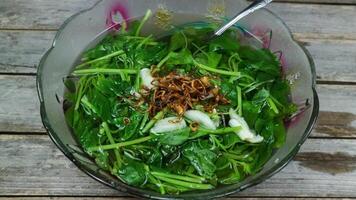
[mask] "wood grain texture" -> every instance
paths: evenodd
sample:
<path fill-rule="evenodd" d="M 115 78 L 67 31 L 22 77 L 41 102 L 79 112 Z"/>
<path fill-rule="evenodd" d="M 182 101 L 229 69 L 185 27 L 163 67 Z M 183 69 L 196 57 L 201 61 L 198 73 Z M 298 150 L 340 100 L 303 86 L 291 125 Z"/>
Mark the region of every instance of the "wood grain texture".
<path fill-rule="evenodd" d="M 318 91 L 320 102 L 320 113 L 317 125 L 315 129 L 312 134 L 314 136 L 320 136 L 343 137 L 356 137 L 356 99 L 354 100 L 356 97 L 356 86 L 330 85 L 319 85 L 317 89 Z"/>
<path fill-rule="evenodd" d="M 309 50 L 315 63 L 317 74 L 317 79 L 321 81 L 329 81 L 352 82 L 356 82 L 356 44 L 356 40 L 336 40 L 308 39 L 303 39 L 299 41 Z"/>
<path fill-rule="evenodd" d="M 39 196 L 43 195 L 50 196 L 62 195 L 71 196 L 122 196 L 127 194 L 121 193 L 104 186 L 90 178 L 79 170 L 55 147 L 47 136 L 43 135 L 0 135 L 0 177 L 0 195 L 6 195 Z M 356 141 L 352 140 L 337 140 L 309 139 L 303 147 L 300 153 L 287 167 L 277 174 L 263 183 L 253 188 L 248 189 L 234 196 L 264 196 L 281 197 L 285 196 L 300 197 L 356 197 L 355 191 L 356 187 Z"/>
<path fill-rule="evenodd" d="M 321 38 L 319 37 L 329 38 L 356 39 L 356 30 L 354 26 L 356 22 L 356 6 L 338 5 L 308 4 L 282 3 L 273 3 L 269 8 L 281 17 L 290 27 L 297 37 L 303 38 L 307 37 L 312 38 Z M 51 30 L 56 30 L 63 22 L 67 18 L 80 10 L 91 7 L 97 0 L 65 0 L 61 1 L 51 0 L 29 0 L 17 0 L 2 0 L 0 8 L 0 29 L 12 29 Z"/>
<path fill-rule="evenodd" d="M 6 132 L 10 131 L 19 132 L 23 131 L 32 132 L 43 132 L 42 124 L 40 119 L 39 108 L 39 102 L 37 96 L 35 78 L 34 76 L 21 76 L 17 77 L 7 76 L 0 76 L 0 132 Z"/>
<path fill-rule="evenodd" d="M 89 8 L 95 4 L 98 0 L 63 0 L 59 1 L 53 0 L 1 0 L 0 13 L 0 29 L 19 29 L 54 30 L 58 29 L 61 24 L 68 18 L 74 14 L 84 9 Z"/>
<path fill-rule="evenodd" d="M 294 36 L 299 39 L 303 38 L 316 39 L 356 39 L 356 29 L 354 25 L 356 24 L 356 6 L 329 5 L 315 4 L 305 4 L 283 3 L 276 3 L 269 6 L 270 9 L 284 20 L 291 30 Z"/>
<path fill-rule="evenodd" d="M 36 68 L 42 56 L 46 50 L 50 48 L 55 32 L 45 31 L 0 31 L 0 72 L 5 73 L 20 73 L 24 74 L 29 73 L 36 73 Z"/>
<path fill-rule="evenodd" d="M 42 125 L 39 112 L 39 104 L 37 96 L 34 76 L 22 76 L 0 75 L 0 127 L 0 131 L 5 132 L 36 132 L 41 133 L 45 131 Z M 318 123 L 315 130 L 313 131 L 312 136 L 335 137 L 356 137 L 356 86 L 352 86 L 322 85 L 317 86 L 320 99 L 320 109 L 321 111 Z"/>

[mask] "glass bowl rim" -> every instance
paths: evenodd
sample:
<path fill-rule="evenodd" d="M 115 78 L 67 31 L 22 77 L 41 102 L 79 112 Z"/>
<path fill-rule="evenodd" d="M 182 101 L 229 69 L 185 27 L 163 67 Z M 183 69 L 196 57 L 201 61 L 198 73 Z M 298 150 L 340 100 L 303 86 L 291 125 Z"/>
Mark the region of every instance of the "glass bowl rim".
<path fill-rule="evenodd" d="M 78 16 L 84 13 L 92 10 L 99 4 L 106 0 L 100 0 L 89 8 L 80 11 L 65 20 L 58 30 L 54 38 L 51 46 L 42 57 L 37 69 L 36 82 L 36 87 L 40 104 L 40 116 L 45 129 L 53 143 L 59 148 L 66 157 L 70 160 L 83 172 L 97 181 L 112 188 L 121 192 L 125 192 L 137 197 L 160 199 L 176 199 L 187 198 L 188 195 L 192 197 L 197 197 L 207 199 L 217 198 L 229 195 L 241 191 L 258 184 L 271 177 L 283 169 L 295 156 L 298 152 L 300 148 L 309 136 L 315 124 L 319 114 L 319 99 L 316 90 L 316 74 L 315 65 L 311 55 L 307 49 L 299 43 L 294 37 L 291 30 L 281 18 L 273 12 L 266 8 L 260 9 L 270 14 L 278 20 L 287 31 L 293 43 L 295 43 L 298 48 L 302 49 L 308 60 L 312 75 L 312 83 L 311 87 L 313 94 L 313 104 L 311 117 L 305 130 L 301 138 L 293 150 L 277 164 L 272 167 L 257 179 L 254 180 L 240 187 L 219 192 L 219 189 L 214 189 L 206 192 L 206 193 L 214 191 L 218 192 L 208 196 L 203 193 L 198 193 L 199 197 L 193 194 L 187 194 L 187 196 L 183 194 L 179 195 L 158 195 L 154 196 L 146 194 L 142 191 L 134 191 L 133 187 L 126 184 L 122 183 L 123 188 L 117 187 L 107 181 L 97 176 L 95 171 L 87 169 L 83 164 L 77 161 L 70 151 L 67 150 L 57 134 L 52 128 L 47 118 L 45 105 L 43 97 L 42 88 L 43 85 L 41 79 L 45 61 L 54 48 L 57 40 L 69 22 Z"/>

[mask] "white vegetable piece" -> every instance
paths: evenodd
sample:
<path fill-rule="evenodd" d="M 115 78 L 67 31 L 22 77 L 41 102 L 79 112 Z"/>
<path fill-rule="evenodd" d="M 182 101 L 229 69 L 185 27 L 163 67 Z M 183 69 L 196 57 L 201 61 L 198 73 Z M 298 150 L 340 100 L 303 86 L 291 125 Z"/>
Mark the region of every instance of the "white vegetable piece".
<path fill-rule="evenodd" d="M 218 127 L 220 126 L 220 123 L 221 119 L 219 115 L 217 115 L 217 111 L 214 107 L 213 112 L 214 116 L 215 115 L 212 120 L 213 121 L 215 126 Z"/>
<path fill-rule="evenodd" d="M 144 68 L 140 70 L 140 75 L 142 80 L 142 84 L 149 89 L 155 88 L 153 87 L 155 86 L 151 83 L 155 80 L 154 79 L 151 74 L 151 70 L 147 68 Z"/>
<path fill-rule="evenodd" d="M 161 133 L 174 131 L 182 129 L 186 127 L 187 127 L 187 125 L 184 119 L 176 117 L 169 117 L 157 121 L 154 126 L 154 127 L 150 129 L 150 132 L 154 134 L 158 134 Z"/>
<path fill-rule="evenodd" d="M 130 89 L 130 95 L 134 96 L 137 100 L 138 99 L 141 97 L 141 94 L 136 91 L 134 90 L 136 89 L 132 89 L 131 91 Z"/>
<path fill-rule="evenodd" d="M 214 122 L 206 113 L 196 110 L 189 110 L 185 112 L 184 116 L 190 120 L 191 120 L 198 123 L 204 127 L 211 130 L 216 130 L 217 127 L 216 126 Z"/>
<path fill-rule="evenodd" d="M 259 143 L 263 141 L 263 137 L 259 135 L 256 135 L 256 133 L 248 127 L 248 125 L 246 121 L 241 117 L 232 109 L 230 109 L 229 112 L 230 117 L 229 124 L 232 128 L 233 127 L 241 126 L 241 130 L 235 132 L 240 138 L 242 140 L 247 141 L 251 143 Z"/>

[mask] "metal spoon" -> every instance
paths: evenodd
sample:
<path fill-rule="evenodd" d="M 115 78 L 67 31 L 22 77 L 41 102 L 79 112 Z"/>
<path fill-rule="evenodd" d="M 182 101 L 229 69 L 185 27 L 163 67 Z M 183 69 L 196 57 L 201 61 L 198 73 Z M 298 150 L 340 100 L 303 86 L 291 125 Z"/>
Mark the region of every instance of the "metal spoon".
<path fill-rule="evenodd" d="M 225 24 L 223 25 L 214 32 L 213 37 L 219 36 L 225 32 L 226 30 L 232 26 L 238 21 L 244 17 L 266 6 L 273 1 L 271 0 L 256 0 L 252 3 L 246 8 L 235 16 L 229 21 Z"/>

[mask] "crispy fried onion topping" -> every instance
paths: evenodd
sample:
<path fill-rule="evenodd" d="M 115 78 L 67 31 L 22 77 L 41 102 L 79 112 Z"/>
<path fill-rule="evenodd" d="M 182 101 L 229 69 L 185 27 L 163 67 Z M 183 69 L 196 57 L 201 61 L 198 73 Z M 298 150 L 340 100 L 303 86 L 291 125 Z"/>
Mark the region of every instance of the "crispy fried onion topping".
<path fill-rule="evenodd" d="M 149 112 L 152 117 L 158 112 L 167 107 L 176 112 L 180 117 L 184 114 L 187 109 L 192 109 L 195 104 L 199 104 L 204 106 L 205 111 L 210 112 L 219 104 L 226 104 L 231 103 L 219 92 L 219 88 L 215 86 L 210 83 L 209 77 L 203 76 L 205 77 L 195 78 L 188 76 L 179 75 L 173 72 L 163 77 L 155 77 L 153 82 L 155 86 L 153 91 L 149 92 L 147 91 L 142 93 L 145 99 L 149 104 Z"/>

